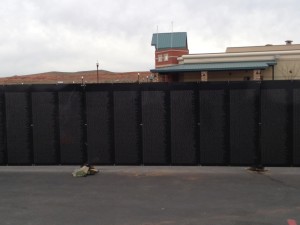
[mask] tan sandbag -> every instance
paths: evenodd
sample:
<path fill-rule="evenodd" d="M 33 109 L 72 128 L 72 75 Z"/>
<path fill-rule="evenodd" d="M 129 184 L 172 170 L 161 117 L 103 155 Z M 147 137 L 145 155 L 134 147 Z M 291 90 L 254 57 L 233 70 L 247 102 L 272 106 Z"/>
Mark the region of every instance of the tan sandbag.
<path fill-rule="evenodd" d="M 84 166 L 79 169 L 74 170 L 72 174 L 74 177 L 83 177 L 87 176 L 89 171 L 89 167 L 85 166 Z"/>
<path fill-rule="evenodd" d="M 88 175 L 93 175 L 99 172 L 99 170 L 98 170 L 93 166 L 87 165 L 82 166 L 80 169 L 73 170 L 75 171 L 71 174 L 75 177 L 84 177 Z"/>

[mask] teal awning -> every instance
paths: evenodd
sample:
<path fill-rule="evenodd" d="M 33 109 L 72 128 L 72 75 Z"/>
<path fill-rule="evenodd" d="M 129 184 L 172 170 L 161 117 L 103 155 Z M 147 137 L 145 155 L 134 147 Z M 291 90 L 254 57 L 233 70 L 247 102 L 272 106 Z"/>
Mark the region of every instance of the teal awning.
<path fill-rule="evenodd" d="M 150 70 L 151 72 L 156 73 L 165 73 L 184 72 L 190 72 L 211 71 L 218 71 L 239 70 L 248 70 L 261 69 L 265 69 L 272 65 L 276 65 L 276 61 L 257 61 L 255 62 L 231 62 L 215 63 L 211 63 L 189 64 L 184 64 L 167 67 L 158 68 Z"/>

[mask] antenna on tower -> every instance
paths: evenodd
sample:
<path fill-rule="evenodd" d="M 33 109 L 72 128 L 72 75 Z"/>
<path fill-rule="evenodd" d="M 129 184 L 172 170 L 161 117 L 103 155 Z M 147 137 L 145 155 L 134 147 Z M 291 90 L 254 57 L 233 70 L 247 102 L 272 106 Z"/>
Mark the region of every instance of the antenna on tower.
<path fill-rule="evenodd" d="M 157 26 L 157 39 L 156 46 L 156 50 L 158 50 L 158 24 Z"/>
<path fill-rule="evenodd" d="M 171 23 L 171 49 L 173 46 L 173 20 Z"/>

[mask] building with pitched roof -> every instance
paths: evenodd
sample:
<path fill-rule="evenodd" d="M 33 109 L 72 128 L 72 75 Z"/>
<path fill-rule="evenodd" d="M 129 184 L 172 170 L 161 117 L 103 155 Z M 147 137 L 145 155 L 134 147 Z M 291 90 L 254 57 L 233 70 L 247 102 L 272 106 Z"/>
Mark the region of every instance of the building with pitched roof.
<path fill-rule="evenodd" d="M 186 33 L 181 33 L 153 34 L 152 41 L 152 45 L 156 47 L 155 56 L 155 62 L 156 68 L 150 71 L 157 74 L 160 81 L 170 82 L 215 81 L 230 81 L 253 80 L 285 80 L 300 79 L 300 44 L 294 44 L 289 40 L 283 45 L 273 45 L 269 44 L 264 46 L 234 47 L 227 48 L 225 52 L 221 53 L 203 54 L 188 54 Z M 169 57 L 164 58 L 164 54 L 169 54 L 177 49 L 182 50 L 178 55 L 172 55 L 172 62 Z"/>

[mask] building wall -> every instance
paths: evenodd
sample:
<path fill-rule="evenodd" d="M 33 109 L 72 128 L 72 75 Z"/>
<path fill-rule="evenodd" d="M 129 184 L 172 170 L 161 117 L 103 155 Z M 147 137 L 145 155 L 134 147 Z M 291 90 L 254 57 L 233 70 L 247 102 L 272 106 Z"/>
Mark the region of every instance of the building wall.
<path fill-rule="evenodd" d="M 209 71 L 207 72 L 208 76 L 208 81 L 237 81 L 250 80 L 254 80 L 254 71 L 252 70 L 242 70 L 238 71 Z M 185 72 L 181 77 L 180 75 L 179 81 L 186 82 L 194 82 L 201 81 L 201 72 Z M 272 80 L 272 68 L 267 68 L 269 69 L 263 70 L 261 71 L 261 75 L 263 80 Z"/>
<path fill-rule="evenodd" d="M 182 55 L 189 54 L 189 51 L 186 49 L 171 49 L 167 50 L 157 50 L 155 53 L 155 67 L 157 68 L 161 67 L 170 66 L 178 64 L 178 57 L 181 57 Z"/>
<path fill-rule="evenodd" d="M 287 57 L 281 57 L 281 58 L 277 60 L 277 65 L 275 65 L 275 71 L 274 69 L 275 75 L 275 79 L 278 80 L 299 80 L 300 78 L 300 56 L 298 57 L 289 57 L 285 56 Z"/>
<path fill-rule="evenodd" d="M 208 54 L 188 55 L 184 55 L 178 59 L 180 64 L 201 63 L 209 63 L 232 62 L 242 62 L 265 61 L 274 61 L 274 60 L 278 61 L 287 59 L 300 60 L 300 50 L 295 50 L 291 51 L 281 51 L 259 52 L 253 52 L 231 53 L 216 53 Z"/>
<path fill-rule="evenodd" d="M 261 74 L 263 78 L 261 79 L 266 80 L 273 80 L 273 71 L 272 67 L 270 67 L 266 69 L 261 71 Z M 275 73 L 274 74 L 275 76 Z M 274 78 L 275 80 L 275 77 Z"/>
<path fill-rule="evenodd" d="M 181 76 L 179 80 L 183 82 L 196 82 L 201 80 L 201 72 L 195 72 L 191 73 L 185 73 Z"/>
<path fill-rule="evenodd" d="M 208 73 L 208 81 L 223 81 L 221 80 L 230 81 L 240 81 L 246 79 L 247 76 L 250 79 L 248 80 L 252 80 L 252 72 L 250 71 L 221 71 L 219 72 L 212 72 Z"/>
<path fill-rule="evenodd" d="M 253 71 L 249 71 L 248 70 L 244 71 L 209 71 L 208 74 L 208 81 L 239 81 L 248 80 L 245 78 L 249 77 L 249 80 L 253 80 Z"/>
<path fill-rule="evenodd" d="M 275 57 L 274 55 L 268 56 L 254 56 L 256 57 L 251 56 L 247 56 L 237 55 L 231 56 L 224 54 L 209 54 L 205 56 L 193 57 L 189 55 L 185 55 L 181 57 L 180 65 L 181 64 L 201 63 L 212 63 L 231 62 L 243 62 L 262 61 L 272 61 L 276 58 Z"/>
<path fill-rule="evenodd" d="M 207 63 L 227 61 L 228 62 L 245 61 L 276 60 L 277 65 L 274 65 L 274 72 L 272 66 L 264 70 L 261 70 L 261 75 L 263 80 L 300 80 L 300 51 L 292 51 L 289 55 L 286 51 L 282 55 L 278 52 L 271 55 L 250 56 L 230 57 L 226 57 L 223 54 L 222 57 L 217 57 L 217 53 L 215 58 L 211 55 L 206 57 L 201 57 L 197 58 L 190 55 L 190 57 L 183 56 L 182 62 L 187 63 Z M 208 71 L 208 81 L 220 81 L 229 80 L 229 72 L 231 73 L 230 78 L 231 81 L 244 80 L 244 77 L 250 76 L 250 80 L 253 80 L 253 70 L 247 71 Z M 182 80 L 193 81 L 198 81 L 196 77 L 195 79 L 191 73 L 185 73 L 185 78 Z"/>
<path fill-rule="evenodd" d="M 188 50 L 179 49 L 161 50 L 155 53 L 156 68 L 181 64 L 207 63 L 236 62 L 242 62 L 269 61 L 276 62 L 275 66 L 270 66 L 266 69 L 260 71 L 261 79 L 264 80 L 300 80 L 300 44 L 290 44 L 288 45 L 271 45 L 261 46 L 239 47 L 227 48 L 226 53 L 198 54 L 188 54 Z M 210 81 L 238 81 L 247 80 L 247 76 L 251 80 L 255 80 L 255 75 L 257 79 L 256 71 L 252 70 L 241 70 L 239 71 L 208 71 L 207 80 Z M 186 72 L 182 74 L 171 74 L 167 76 L 163 75 L 165 82 L 172 82 L 177 81 L 188 82 L 201 81 L 201 71 L 197 72 Z M 168 60 L 165 60 L 164 55 L 168 53 Z M 158 62 L 160 58 L 162 61 Z"/>
<path fill-rule="evenodd" d="M 300 44 L 293 44 L 289 45 L 273 45 L 259 46 L 255 46 L 237 47 L 228 47 L 226 51 L 226 53 L 236 53 L 253 52 L 257 52 L 276 51 L 287 51 L 296 50 L 300 50 Z"/>

